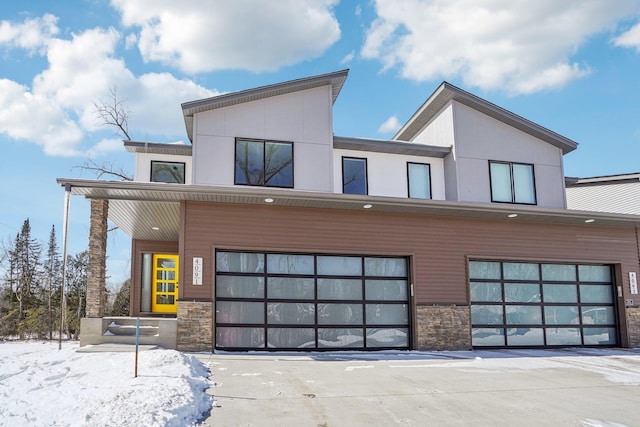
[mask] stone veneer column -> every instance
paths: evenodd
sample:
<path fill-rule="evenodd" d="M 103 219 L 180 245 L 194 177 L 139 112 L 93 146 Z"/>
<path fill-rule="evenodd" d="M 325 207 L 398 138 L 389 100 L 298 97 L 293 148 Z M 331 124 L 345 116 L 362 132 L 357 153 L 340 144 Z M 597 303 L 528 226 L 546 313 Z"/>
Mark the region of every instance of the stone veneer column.
<path fill-rule="evenodd" d="M 416 349 L 421 350 L 471 350 L 470 314 L 470 310 L 469 306 L 459 306 L 455 305 L 441 306 L 425 306 L 416 306 L 417 334 L 417 338 Z"/>
<path fill-rule="evenodd" d="M 177 322 L 177 350 L 182 351 L 213 351 L 213 303 L 205 301 L 178 301 Z"/>
<path fill-rule="evenodd" d="M 86 311 L 86 317 L 92 318 L 103 317 L 106 299 L 105 287 L 106 263 L 107 228 L 108 206 L 108 200 L 101 200 L 91 199 L 89 246 L 87 280 Z"/>
<path fill-rule="evenodd" d="M 636 307 L 626 307 L 627 315 L 627 324 L 629 344 L 629 348 L 635 348 L 640 347 L 640 308 Z"/>

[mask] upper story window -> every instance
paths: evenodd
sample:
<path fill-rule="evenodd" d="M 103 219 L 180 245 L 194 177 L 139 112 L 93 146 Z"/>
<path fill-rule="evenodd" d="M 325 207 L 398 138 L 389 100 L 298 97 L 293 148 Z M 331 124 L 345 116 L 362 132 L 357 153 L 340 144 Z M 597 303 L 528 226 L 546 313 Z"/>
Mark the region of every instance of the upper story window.
<path fill-rule="evenodd" d="M 293 188 L 293 142 L 285 142 L 262 140 L 236 139 L 235 148 L 235 185 L 248 185 Z"/>
<path fill-rule="evenodd" d="M 408 198 L 414 198 L 431 199 L 431 188 L 430 165 L 428 164 L 408 162 L 407 165 L 408 193 Z"/>
<path fill-rule="evenodd" d="M 185 182 L 185 163 L 181 162 L 151 161 L 151 173 L 150 182 L 156 182 L 175 183 L 184 184 Z"/>
<path fill-rule="evenodd" d="M 367 179 L 367 158 L 342 157 L 342 164 L 343 194 L 368 194 Z"/>
<path fill-rule="evenodd" d="M 527 164 L 507 162 L 489 161 L 490 173 L 491 197 L 492 202 L 528 204 L 536 204 L 536 194 L 534 172 L 534 168 L 532 164 Z"/>

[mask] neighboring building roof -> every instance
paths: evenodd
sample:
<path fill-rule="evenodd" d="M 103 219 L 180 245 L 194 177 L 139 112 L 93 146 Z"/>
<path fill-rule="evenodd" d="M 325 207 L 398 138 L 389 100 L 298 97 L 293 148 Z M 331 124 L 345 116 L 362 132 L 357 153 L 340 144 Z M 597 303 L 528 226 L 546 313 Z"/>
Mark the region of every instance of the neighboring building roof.
<path fill-rule="evenodd" d="M 215 109 L 266 98 L 327 85 L 332 85 L 332 102 L 335 103 L 338 95 L 347 77 L 349 69 L 340 71 L 304 78 L 289 81 L 232 93 L 225 94 L 205 99 L 187 102 L 182 104 L 183 113 L 188 136 L 191 141 L 193 141 L 193 118 L 194 114 Z"/>
<path fill-rule="evenodd" d="M 577 143 L 511 112 L 444 81 L 403 126 L 396 134 L 393 139 L 402 140 L 412 140 L 450 101 L 454 100 L 515 128 L 560 148 L 565 155 L 577 148 Z"/>
<path fill-rule="evenodd" d="M 540 222 L 589 226 L 640 226 L 640 215 L 626 215 L 607 213 L 573 211 L 565 209 L 550 209 L 520 205 L 514 205 L 458 202 L 446 201 L 314 192 L 273 188 L 196 185 L 123 181 L 111 181 L 68 179 L 57 179 L 58 184 L 70 187 L 71 194 L 84 196 L 89 199 L 109 199 L 109 219 L 131 237 L 135 239 L 177 241 L 179 237 L 180 217 L 180 201 L 189 201 L 259 205 L 265 205 L 265 198 L 273 199 L 271 206 L 279 206 L 324 209 L 362 210 L 366 203 L 374 206 L 366 212 L 385 212 L 424 215 L 440 215 L 458 217 L 497 219 L 508 221 Z M 517 218 L 507 217 L 517 213 Z M 585 220 L 595 220 L 586 225 Z"/>
<path fill-rule="evenodd" d="M 124 146 L 128 152 L 174 155 L 181 155 L 192 156 L 192 146 L 184 143 L 185 142 L 165 143 L 142 142 L 130 141 L 124 141 Z"/>
<path fill-rule="evenodd" d="M 343 149 L 375 152 L 397 154 L 421 156 L 442 158 L 451 152 L 451 147 L 432 146 L 424 144 L 413 143 L 404 141 L 390 140 L 384 140 L 361 138 L 355 138 L 334 136 L 333 141 L 333 147 L 336 149 Z"/>
<path fill-rule="evenodd" d="M 569 178 L 565 179 L 566 184 L 567 208 L 574 210 L 583 210 L 640 215 L 640 173 L 624 174 L 583 178 Z"/>

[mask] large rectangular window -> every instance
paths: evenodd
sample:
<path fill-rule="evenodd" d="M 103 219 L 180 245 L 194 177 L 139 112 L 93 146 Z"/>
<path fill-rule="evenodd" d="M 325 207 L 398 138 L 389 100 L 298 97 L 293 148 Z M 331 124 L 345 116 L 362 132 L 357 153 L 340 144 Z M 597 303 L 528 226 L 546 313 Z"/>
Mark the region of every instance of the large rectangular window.
<path fill-rule="evenodd" d="M 151 173 L 150 182 L 156 182 L 175 183 L 184 184 L 185 182 L 185 163 L 180 162 L 151 161 Z"/>
<path fill-rule="evenodd" d="M 536 204 L 534 168 L 532 164 L 490 161 L 489 163 L 490 171 L 491 199 L 494 202 L 528 204 Z"/>
<path fill-rule="evenodd" d="M 430 168 L 429 164 L 416 163 L 408 162 L 407 165 L 408 189 L 408 196 L 411 198 L 431 199 L 431 191 Z"/>
<path fill-rule="evenodd" d="M 343 194 L 368 194 L 367 179 L 367 158 L 361 158 L 343 157 L 342 160 L 343 184 Z"/>
<path fill-rule="evenodd" d="M 612 346 L 618 344 L 615 298 L 612 267 L 608 265 L 589 265 L 488 261 L 469 261 L 472 335 L 472 345 L 476 347 L 585 346 Z"/>
<path fill-rule="evenodd" d="M 235 147 L 235 185 L 246 185 L 276 187 L 293 188 L 294 184 L 293 176 L 293 142 L 283 142 L 259 140 L 237 139 Z"/>

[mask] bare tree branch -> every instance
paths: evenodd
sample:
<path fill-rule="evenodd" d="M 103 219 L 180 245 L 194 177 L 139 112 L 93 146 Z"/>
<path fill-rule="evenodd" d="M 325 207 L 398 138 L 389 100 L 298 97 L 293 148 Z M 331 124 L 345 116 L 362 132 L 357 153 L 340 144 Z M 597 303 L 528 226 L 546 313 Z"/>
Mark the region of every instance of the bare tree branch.
<path fill-rule="evenodd" d="M 131 116 L 131 112 L 126 106 L 125 101 L 127 100 L 118 99 L 117 88 L 114 87 L 109 89 L 109 96 L 107 100 L 101 99 L 94 103 L 95 111 L 96 115 L 99 120 L 99 125 L 104 126 L 111 126 L 116 128 L 116 134 L 121 136 L 127 140 L 131 140 L 128 130 L 128 121 Z"/>
<path fill-rule="evenodd" d="M 81 169 L 91 171 L 96 174 L 97 179 L 99 179 L 106 175 L 115 177 L 123 181 L 133 181 L 133 178 L 129 175 L 121 168 L 116 170 L 113 164 L 109 162 L 105 162 L 101 165 L 99 165 L 89 158 L 82 166 L 75 166 Z"/>

